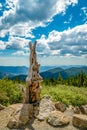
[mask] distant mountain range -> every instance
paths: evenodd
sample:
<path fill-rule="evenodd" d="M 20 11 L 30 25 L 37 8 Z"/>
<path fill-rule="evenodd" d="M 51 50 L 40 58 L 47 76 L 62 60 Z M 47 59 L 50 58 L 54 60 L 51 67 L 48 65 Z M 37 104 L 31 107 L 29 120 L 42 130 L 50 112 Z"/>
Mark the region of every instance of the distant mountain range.
<path fill-rule="evenodd" d="M 21 79 L 25 79 L 23 78 L 22 77 L 25 77 L 28 73 L 29 68 L 25 66 L 0 66 L 0 79 L 4 77 L 7 77 L 11 78 L 18 77 L 20 78 L 21 77 Z M 43 72 L 56 67 L 57 66 L 41 66 L 40 68 L 40 72 Z"/>
<path fill-rule="evenodd" d="M 0 72 L 6 73 L 17 74 L 27 74 L 28 68 L 24 66 L 0 66 Z"/>
<path fill-rule="evenodd" d="M 29 68 L 25 66 L 0 66 L 0 73 L 9 74 L 19 75 L 20 74 L 28 74 L 28 70 Z M 55 66 L 41 66 L 40 68 L 40 72 L 41 72 L 57 67 Z"/>
<path fill-rule="evenodd" d="M 75 76 L 75 75 L 80 73 L 81 71 L 85 73 L 86 75 L 87 73 L 87 66 L 63 66 L 59 67 L 55 66 L 42 66 L 40 69 L 40 75 L 44 78 L 50 79 L 51 78 L 55 78 L 57 79 L 59 75 L 59 74 L 65 79 L 66 79 L 71 76 Z M 22 80 L 26 80 L 25 79 L 28 73 L 28 67 L 22 66 L 0 66 L 0 79 L 7 76 L 9 78 L 13 79 L 18 78 Z"/>
<path fill-rule="evenodd" d="M 53 78 L 57 79 L 60 74 L 63 78 L 64 79 L 66 79 L 71 76 L 74 76 L 80 73 L 81 72 L 85 73 L 86 75 L 87 73 L 87 66 L 83 66 L 85 67 L 73 67 L 65 69 L 59 68 L 60 67 L 53 69 L 49 70 L 41 73 L 41 75 L 43 78 L 47 78 L 48 79 Z"/>

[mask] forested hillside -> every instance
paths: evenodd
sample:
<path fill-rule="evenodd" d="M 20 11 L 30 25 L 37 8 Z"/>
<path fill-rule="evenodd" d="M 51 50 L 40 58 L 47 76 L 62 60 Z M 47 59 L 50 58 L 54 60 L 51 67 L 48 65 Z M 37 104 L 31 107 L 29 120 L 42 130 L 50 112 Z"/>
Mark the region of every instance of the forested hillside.
<path fill-rule="evenodd" d="M 49 79 L 53 78 L 57 79 L 59 76 L 60 74 L 63 78 L 64 79 L 68 79 L 66 78 L 72 77 L 76 75 L 77 75 L 82 72 L 86 74 L 87 74 L 87 67 L 85 66 L 83 67 L 73 67 L 66 69 L 58 68 L 60 67 L 53 69 L 51 69 L 47 71 L 41 73 L 41 76 L 44 78 Z"/>

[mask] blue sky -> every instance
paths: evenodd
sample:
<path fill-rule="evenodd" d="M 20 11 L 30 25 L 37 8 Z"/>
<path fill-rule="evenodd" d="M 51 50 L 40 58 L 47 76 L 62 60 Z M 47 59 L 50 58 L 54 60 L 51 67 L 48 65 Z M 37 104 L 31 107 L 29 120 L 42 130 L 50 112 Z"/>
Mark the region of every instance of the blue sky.
<path fill-rule="evenodd" d="M 25 0 L 27 1 L 21 0 L 0 0 L 0 65 L 4 65 L 19 66 L 23 65 L 28 66 L 29 64 L 29 49 L 28 44 L 31 40 L 32 44 L 36 39 L 37 41 L 37 49 L 36 47 L 38 60 L 41 65 L 87 65 L 87 1 L 85 0 Z"/>

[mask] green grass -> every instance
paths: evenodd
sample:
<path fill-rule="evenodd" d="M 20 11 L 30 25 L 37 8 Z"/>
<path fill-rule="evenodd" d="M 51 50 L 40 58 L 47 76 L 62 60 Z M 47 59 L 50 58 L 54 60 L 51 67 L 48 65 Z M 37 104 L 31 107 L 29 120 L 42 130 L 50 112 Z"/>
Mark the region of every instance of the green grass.
<path fill-rule="evenodd" d="M 49 85 L 45 85 L 47 84 L 44 82 L 42 82 L 42 85 L 41 98 L 45 95 L 50 95 L 53 99 L 55 101 L 61 101 L 67 105 L 67 106 L 70 105 L 79 106 L 85 104 L 87 104 L 87 87 L 77 87 L 71 86 L 61 85 L 55 84 L 53 85 L 49 83 Z M 22 102 L 22 98 L 21 93 L 18 87 L 18 81 L 15 81 L 9 80 L 5 78 L 5 79 L 0 80 L 0 103 L 3 105 L 15 104 L 14 103 Z M 25 85 L 25 82 L 21 82 L 21 84 Z"/>
<path fill-rule="evenodd" d="M 42 86 L 41 98 L 42 97 L 46 94 L 51 96 L 52 97 L 54 101 L 61 101 L 67 105 L 67 106 L 70 105 L 79 106 L 85 104 L 87 104 L 87 88 L 81 87 L 80 88 L 72 86 L 60 85 L 56 85 L 54 86 L 55 85 L 48 86 L 43 84 L 45 83 L 42 83 L 43 88 Z"/>
<path fill-rule="evenodd" d="M 21 96 L 22 98 L 21 93 L 18 87 L 18 83 L 11 80 L 9 80 L 5 78 L 5 79 L 0 80 L 0 104 L 7 106 L 7 105 L 15 103 L 21 102 Z"/>

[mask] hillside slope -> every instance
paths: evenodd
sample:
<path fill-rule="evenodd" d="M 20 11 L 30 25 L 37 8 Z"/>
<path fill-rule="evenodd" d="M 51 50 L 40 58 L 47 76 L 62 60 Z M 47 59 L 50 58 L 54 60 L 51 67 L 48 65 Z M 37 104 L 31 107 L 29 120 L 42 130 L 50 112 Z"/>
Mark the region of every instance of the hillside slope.
<path fill-rule="evenodd" d="M 60 74 L 63 78 L 64 79 L 66 79 L 71 76 L 74 76 L 80 73 L 81 72 L 85 73 L 86 75 L 87 73 L 87 67 L 70 67 L 72 68 L 65 69 L 57 68 L 46 71 L 41 73 L 41 76 L 44 78 L 50 79 L 51 78 L 56 78 L 57 79 Z"/>

